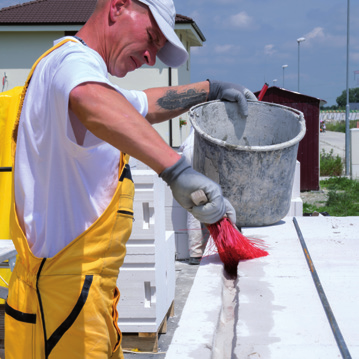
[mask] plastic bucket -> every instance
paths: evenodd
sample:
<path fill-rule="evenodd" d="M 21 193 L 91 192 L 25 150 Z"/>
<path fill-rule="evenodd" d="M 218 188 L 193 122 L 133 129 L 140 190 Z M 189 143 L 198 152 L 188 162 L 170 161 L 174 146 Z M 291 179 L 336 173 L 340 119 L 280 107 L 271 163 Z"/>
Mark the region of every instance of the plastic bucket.
<path fill-rule="evenodd" d="M 221 185 L 224 196 L 228 198 L 236 210 L 237 214 L 237 226 L 261 226 L 273 224 L 285 217 L 289 210 L 299 141 L 304 137 L 306 129 L 304 117 L 302 112 L 276 104 L 261 102 L 248 102 L 248 108 L 249 114 L 247 118 L 240 117 L 237 103 L 214 101 L 191 107 L 190 119 L 195 131 L 193 167 Z"/>

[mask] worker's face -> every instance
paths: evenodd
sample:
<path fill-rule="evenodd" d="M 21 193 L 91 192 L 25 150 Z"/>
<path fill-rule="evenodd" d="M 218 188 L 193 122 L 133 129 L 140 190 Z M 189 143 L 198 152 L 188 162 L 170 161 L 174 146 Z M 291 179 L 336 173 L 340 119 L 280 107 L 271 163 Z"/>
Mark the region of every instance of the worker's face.
<path fill-rule="evenodd" d="M 155 65 L 157 52 L 164 46 L 167 40 L 159 28 L 149 9 L 138 5 L 130 1 L 120 8 L 120 13 L 114 24 L 118 31 L 113 33 L 113 38 L 114 42 L 111 47 L 109 57 L 107 62 L 109 74 L 119 77 L 123 77 L 129 72 L 141 67 L 144 64 L 151 66 Z"/>

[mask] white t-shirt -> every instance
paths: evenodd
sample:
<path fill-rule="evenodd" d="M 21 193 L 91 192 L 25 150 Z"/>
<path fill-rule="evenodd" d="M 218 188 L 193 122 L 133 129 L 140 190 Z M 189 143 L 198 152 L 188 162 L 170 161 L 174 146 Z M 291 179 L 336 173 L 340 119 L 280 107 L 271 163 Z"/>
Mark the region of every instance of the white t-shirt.
<path fill-rule="evenodd" d="M 69 117 L 68 104 L 70 91 L 78 85 L 87 81 L 105 83 L 113 87 L 124 96 L 144 117 L 148 112 L 148 104 L 146 94 L 140 91 L 130 91 L 119 88 L 109 82 L 106 65 L 98 53 L 79 42 L 67 42 L 44 58 L 36 68 L 27 91 L 22 111 L 18 133 L 15 167 L 15 198 L 19 221 L 34 255 L 40 257 L 52 257 L 83 232 L 101 215 L 110 202 L 117 186 L 120 151 L 87 131 L 83 146 L 77 145 Z"/>

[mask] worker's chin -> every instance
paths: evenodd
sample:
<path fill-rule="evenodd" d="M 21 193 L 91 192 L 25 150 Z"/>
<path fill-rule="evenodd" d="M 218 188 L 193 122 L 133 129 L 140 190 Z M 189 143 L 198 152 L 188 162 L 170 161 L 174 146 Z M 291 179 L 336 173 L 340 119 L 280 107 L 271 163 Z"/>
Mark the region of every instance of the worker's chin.
<path fill-rule="evenodd" d="M 114 75 L 112 76 L 115 76 L 119 78 L 122 78 L 126 76 L 129 72 L 133 72 L 135 70 L 124 70 L 126 71 L 121 71 L 117 73 Z"/>
<path fill-rule="evenodd" d="M 111 73 L 109 74 L 118 78 L 122 78 L 126 76 L 127 72 L 123 72 L 119 73 L 115 72 L 117 73 Z"/>
<path fill-rule="evenodd" d="M 111 70 L 111 69 L 108 71 L 110 75 L 120 78 L 122 78 L 126 76 L 129 71 L 130 70 L 126 69 L 122 68 L 123 69 L 115 69 Z"/>

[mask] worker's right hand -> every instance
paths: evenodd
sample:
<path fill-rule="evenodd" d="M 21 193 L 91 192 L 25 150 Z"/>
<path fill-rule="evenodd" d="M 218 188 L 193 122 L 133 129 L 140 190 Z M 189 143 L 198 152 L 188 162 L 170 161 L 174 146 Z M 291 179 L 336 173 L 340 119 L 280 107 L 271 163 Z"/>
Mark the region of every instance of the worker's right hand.
<path fill-rule="evenodd" d="M 248 116 L 248 109 L 247 100 L 257 101 L 257 97 L 247 88 L 241 85 L 225 82 L 214 80 L 207 80 L 210 85 L 210 89 L 208 99 L 208 101 L 219 100 L 223 100 L 233 102 L 237 102 L 239 107 L 239 112 L 243 118 Z"/>
<path fill-rule="evenodd" d="M 163 171 L 160 176 L 170 187 L 174 197 L 180 205 L 191 213 L 198 220 L 203 223 L 210 224 L 215 223 L 221 219 L 227 214 L 232 223 L 236 223 L 236 214 L 234 209 L 230 202 L 222 196 L 222 192 L 220 186 L 210 179 L 193 169 L 186 161 L 183 156 L 177 163 Z M 203 190 L 208 200 L 207 204 L 196 206 L 191 199 L 191 194 L 199 189 Z"/>

